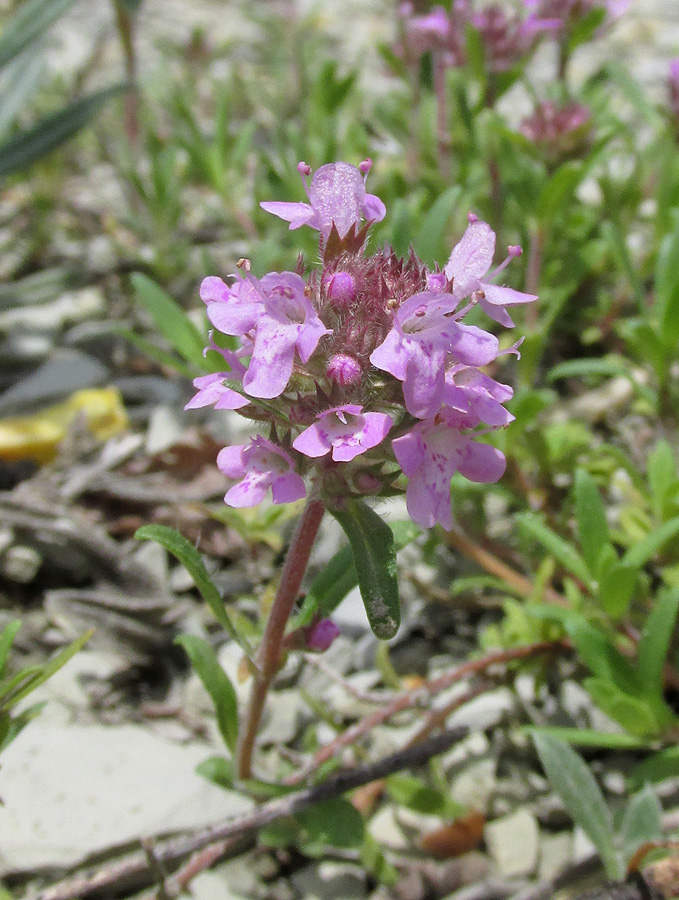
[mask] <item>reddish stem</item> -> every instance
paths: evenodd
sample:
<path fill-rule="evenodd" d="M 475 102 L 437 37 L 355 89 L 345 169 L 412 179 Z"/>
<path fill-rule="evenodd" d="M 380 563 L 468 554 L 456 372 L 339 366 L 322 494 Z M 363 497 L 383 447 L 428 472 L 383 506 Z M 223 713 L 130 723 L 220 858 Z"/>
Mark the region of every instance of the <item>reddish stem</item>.
<path fill-rule="evenodd" d="M 310 555 L 324 512 L 324 506 L 319 500 L 309 500 L 289 548 L 281 578 L 257 655 L 258 670 L 255 674 L 247 715 L 240 734 L 237 757 L 238 776 L 244 780 L 252 776 L 252 758 L 256 737 L 270 685 L 279 669 L 282 645 L 288 620 L 298 596 Z"/>

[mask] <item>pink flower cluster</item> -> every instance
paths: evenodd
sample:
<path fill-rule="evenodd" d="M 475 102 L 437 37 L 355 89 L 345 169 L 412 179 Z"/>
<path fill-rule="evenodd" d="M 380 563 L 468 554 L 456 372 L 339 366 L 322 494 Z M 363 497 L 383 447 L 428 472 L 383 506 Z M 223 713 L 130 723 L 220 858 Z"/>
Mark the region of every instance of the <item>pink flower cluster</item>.
<path fill-rule="evenodd" d="M 592 129 L 592 119 L 590 109 L 576 101 L 559 105 L 547 100 L 537 105 L 533 113 L 521 122 L 520 131 L 538 149 L 548 162 L 555 165 L 585 150 L 590 142 Z"/>
<path fill-rule="evenodd" d="M 508 70 L 533 49 L 542 34 L 557 29 L 561 26 L 561 18 L 554 16 L 545 16 L 532 12 L 524 16 L 508 10 L 505 4 L 491 3 L 475 11 L 470 0 L 454 0 L 449 13 L 441 6 L 435 6 L 428 14 L 414 16 L 412 4 L 408 2 L 402 4 L 400 10 L 403 36 L 402 43 L 397 49 L 406 57 L 418 57 L 429 51 L 437 53 L 445 66 L 458 67 L 466 63 L 467 28 L 471 27 L 478 31 L 482 41 L 488 69 L 494 73 Z"/>
<path fill-rule="evenodd" d="M 200 289 L 213 329 L 239 339 L 238 350 L 222 351 L 224 371 L 195 379 L 196 394 L 187 407 L 213 406 L 234 410 L 268 425 L 268 437 L 257 436 L 248 445 L 225 447 L 218 456 L 218 466 L 234 483 L 224 498 L 232 506 L 257 505 L 270 488 L 274 503 L 291 502 L 311 493 L 332 505 L 352 497 L 401 493 L 407 476 L 406 500 L 410 515 L 419 525 L 452 527 L 449 483 L 456 470 L 472 481 L 493 482 L 501 477 L 506 463 L 500 452 L 476 438 L 509 423 L 513 418 L 503 405 L 512 395 L 512 390 L 480 370 L 501 355 L 497 336 L 462 320 L 476 304 L 498 324 L 513 326 L 508 309 L 537 299 L 495 281 L 520 248 L 510 246 L 507 260 L 491 272 L 496 236 L 489 226 L 470 214 L 468 227 L 443 270 L 429 271 L 412 251 L 404 260 L 387 248 L 368 256 L 365 246 L 369 226 L 385 217 L 385 205 L 364 188 L 371 161 L 367 160 L 358 167 L 342 162 L 322 166 L 312 175 L 307 165 L 300 164 L 309 202 L 263 202 L 261 207 L 290 223 L 291 230 L 306 224 L 320 232 L 321 267 L 309 270 L 301 260 L 295 272 L 273 272 L 256 279 L 245 260 L 229 285 L 217 277 L 206 277 Z"/>
<path fill-rule="evenodd" d="M 417 59 L 428 51 L 437 54 L 444 65 L 451 67 L 464 66 L 467 56 L 467 28 L 472 27 L 479 33 L 489 72 L 502 72 L 511 68 L 533 49 L 542 36 L 552 34 L 560 39 L 587 15 L 598 9 L 603 9 L 609 22 L 619 17 L 628 8 L 630 0 L 523 0 L 524 14 L 507 9 L 507 4 L 490 3 L 474 9 L 472 0 L 454 0 L 449 12 L 442 6 L 435 6 L 426 14 L 416 15 L 411 2 L 402 3 L 400 9 L 402 39 L 396 49 L 403 57 Z"/>

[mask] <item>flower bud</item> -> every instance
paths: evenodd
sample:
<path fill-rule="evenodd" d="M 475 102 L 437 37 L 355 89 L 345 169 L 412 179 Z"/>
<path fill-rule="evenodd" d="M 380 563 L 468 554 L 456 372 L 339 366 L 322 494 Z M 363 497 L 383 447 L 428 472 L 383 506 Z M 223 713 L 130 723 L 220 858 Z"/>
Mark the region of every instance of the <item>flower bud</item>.
<path fill-rule="evenodd" d="M 306 648 L 311 651 L 322 652 L 326 651 L 340 634 L 340 629 L 331 619 L 327 618 L 319 621 L 305 630 Z"/>
<path fill-rule="evenodd" d="M 332 356 L 328 363 L 326 374 L 331 381 L 342 386 L 359 384 L 362 376 L 362 369 L 359 362 L 351 355 L 343 353 L 337 353 Z"/>
<path fill-rule="evenodd" d="M 323 284 L 328 300 L 337 308 L 342 309 L 346 308 L 356 298 L 356 282 L 352 275 L 346 272 L 339 271 L 323 277 Z"/>
<path fill-rule="evenodd" d="M 374 495 L 378 494 L 382 487 L 382 482 L 378 476 L 371 472 L 367 471 L 359 471 L 354 476 L 353 481 L 356 489 L 365 495 Z"/>

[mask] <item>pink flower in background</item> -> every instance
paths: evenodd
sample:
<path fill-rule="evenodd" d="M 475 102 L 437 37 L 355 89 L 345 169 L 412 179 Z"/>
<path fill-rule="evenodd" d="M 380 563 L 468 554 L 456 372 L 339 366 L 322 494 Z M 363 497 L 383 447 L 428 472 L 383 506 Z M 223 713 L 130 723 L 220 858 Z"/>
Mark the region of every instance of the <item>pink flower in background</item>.
<path fill-rule="evenodd" d="M 471 481 L 489 483 L 497 481 L 504 472 L 506 462 L 502 453 L 490 445 L 475 443 L 473 434 L 462 431 L 465 425 L 473 423 L 454 411 L 444 410 L 434 418 L 419 423 L 405 435 L 391 442 L 395 456 L 404 473 L 409 479 L 406 495 L 408 513 L 415 522 L 425 528 L 432 528 L 437 522 L 450 531 L 453 525 L 450 497 L 450 486 L 453 475 L 458 472 Z"/>
<path fill-rule="evenodd" d="M 367 222 L 379 222 L 385 217 L 386 209 L 379 198 L 366 192 L 365 181 L 372 162 L 366 159 L 361 168 L 342 162 L 324 165 L 315 172 L 307 189 L 309 203 L 270 201 L 259 203 L 263 209 L 289 222 L 291 230 L 307 225 L 319 231 L 326 241 L 334 224 L 341 238 L 345 237 L 352 227 L 359 225 L 362 218 Z M 312 170 L 301 162 L 298 169 L 305 177 Z"/>
<path fill-rule="evenodd" d="M 514 323 L 504 307 L 524 304 L 537 300 L 537 296 L 493 284 L 489 281 L 501 273 L 513 257 L 520 255 L 521 251 L 519 247 L 510 247 L 507 259 L 491 273 L 486 275 L 492 264 L 495 250 L 495 234 L 487 223 L 477 220 L 472 216 L 469 224 L 461 240 L 454 248 L 444 270 L 447 277 L 453 281 L 453 296 L 459 299 L 472 295 L 489 317 L 506 327 L 513 327 Z M 487 275 L 487 281 L 482 279 Z"/>
<path fill-rule="evenodd" d="M 293 442 L 293 448 L 309 457 L 319 457 L 327 455 L 332 449 L 332 460 L 347 462 L 368 450 L 380 444 L 393 424 L 392 420 L 387 414 L 376 412 L 362 413 L 362 407 L 355 405 L 347 405 L 327 410 L 319 414 L 316 422 L 303 431 Z"/>
<path fill-rule="evenodd" d="M 524 136 L 533 143 L 549 162 L 556 164 L 586 149 L 590 142 L 592 127 L 591 112 L 586 106 L 573 102 L 559 106 L 549 100 L 538 105 L 532 115 L 524 119 L 518 128 Z"/>
<path fill-rule="evenodd" d="M 271 488 L 273 503 L 278 504 L 296 501 L 306 496 L 306 489 L 303 479 L 295 472 L 292 458 L 281 448 L 262 437 L 258 436 L 251 440 L 250 445 L 236 445 L 223 448 L 218 454 L 217 465 L 226 476 L 239 482 L 228 490 L 225 496 L 225 502 L 234 507 L 246 507 L 258 505 L 264 498 L 267 490 Z"/>

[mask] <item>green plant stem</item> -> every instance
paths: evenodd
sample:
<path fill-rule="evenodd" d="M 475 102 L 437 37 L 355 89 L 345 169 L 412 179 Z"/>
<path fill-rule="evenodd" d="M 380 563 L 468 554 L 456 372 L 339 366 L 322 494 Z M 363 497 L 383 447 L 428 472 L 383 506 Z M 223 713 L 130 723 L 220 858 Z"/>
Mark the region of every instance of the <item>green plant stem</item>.
<path fill-rule="evenodd" d="M 240 732 L 237 756 L 237 768 L 239 777 L 243 779 L 251 778 L 252 772 L 252 758 L 255 741 L 269 688 L 279 668 L 285 629 L 295 603 L 325 509 L 319 500 L 309 500 L 300 521 L 288 551 L 280 581 L 257 655 L 258 670 L 255 674 L 247 715 Z"/>

